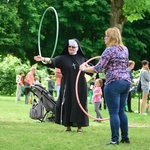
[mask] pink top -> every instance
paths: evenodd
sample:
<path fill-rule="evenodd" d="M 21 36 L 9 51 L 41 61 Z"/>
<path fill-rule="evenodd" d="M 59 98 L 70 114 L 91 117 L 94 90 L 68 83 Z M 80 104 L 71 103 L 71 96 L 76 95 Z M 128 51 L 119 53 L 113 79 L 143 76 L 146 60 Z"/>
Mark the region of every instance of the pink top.
<path fill-rule="evenodd" d="M 100 102 L 101 100 L 101 94 L 98 94 L 98 93 L 102 91 L 101 87 L 95 87 L 93 91 L 93 102 Z M 97 93 L 98 95 L 96 95 Z"/>
<path fill-rule="evenodd" d="M 55 74 L 56 80 L 55 85 L 60 85 L 61 84 L 61 80 L 62 76 L 61 71 L 59 68 L 55 68 Z"/>
<path fill-rule="evenodd" d="M 35 84 L 34 83 L 34 75 L 31 71 L 26 75 L 25 80 L 25 82 L 31 85 Z"/>

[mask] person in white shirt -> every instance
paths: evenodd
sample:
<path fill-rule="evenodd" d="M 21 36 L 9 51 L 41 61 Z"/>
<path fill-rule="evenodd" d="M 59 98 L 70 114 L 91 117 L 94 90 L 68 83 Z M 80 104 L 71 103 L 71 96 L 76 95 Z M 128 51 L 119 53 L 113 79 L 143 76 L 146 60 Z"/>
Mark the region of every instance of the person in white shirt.
<path fill-rule="evenodd" d="M 148 114 L 143 111 L 145 111 L 146 103 L 148 97 L 149 91 L 150 74 L 149 66 L 149 62 L 147 60 L 143 60 L 141 64 L 142 64 L 142 69 L 140 74 L 141 84 L 142 93 L 142 97 L 140 105 L 140 114 L 142 115 L 146 115 Z"/>

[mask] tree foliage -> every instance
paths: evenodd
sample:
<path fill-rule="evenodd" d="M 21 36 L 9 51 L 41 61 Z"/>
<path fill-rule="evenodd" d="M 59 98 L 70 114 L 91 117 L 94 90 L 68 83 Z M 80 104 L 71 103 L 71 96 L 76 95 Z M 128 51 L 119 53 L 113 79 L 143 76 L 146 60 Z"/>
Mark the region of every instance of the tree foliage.
<path fill-rule="evenodd" d="M 19 34 L 20 30 L 21 20 L 18 15 L 18 9 L 16 4 L 14 3 L 11 5 L 7 5 L 6 1 L 3 0 L 4 3 L 0 5 L 0 37 L 0 49 L 1 54 L 5 55 L 6 54 L 9 52 L 10 53 L 12 53 L 12 49 L 15 47 L 21 46 L 20 45 L 20 39 L 19 41 L 20 36 Z"/>
<path fill-rule="evenodd" d="M 83 51 L 86 57 L 90 58 L 101 54 L 105 48 L 103 37 L 106 29 L 111 26 L 117 26 L 121 30 L 123 37 L 124 44 L 129 48 L 130 58 L 136 62 L 136 69 L 139 69 L 141 66 L 140 62 L 144 59 L 149 60 L 150 50 L 149 52 L 150 45 L 149 38 L 150 30 L 149 25 L 150 27 L 150 15 L 149 11 L 150 1 L 148 0 L 137 1 L 135 0 L 108 0 L 104 1 L 92 0 L 68 0 L 70 1 L 64 0 L 57 1 L 55 0 L 46 0 L 42 1 L 32 0 L 0 0 L 0 49 L 1 61 L 9 54 L 20 58 L 20 63 L 25 65 L 29 59 L 30 64 L 27 63 L 30 66 L 34 64 L 33 56 L 38 54 L 38 37 L 39 26 L 40 20 L 45 9 L 50 6 L 54 7 L 57 11 L 59 20 L 59 34 L 58 43 L 56 51 L 55 56 L 61 52 L 69 38 L 77 38 L 81 43 Z M 41 29 L 40 39 L 42 55 L 45 56 L 51 56 L 54 47 L 54 43 L 56 35 L 56 19 L 53 11 L 49 10 L 45 15 Z M 16 68 L 14 65 L 14 69 Z"/>
<path fill-rule="evenodd" d="M 149 55 L 149 50 L 148 52 L 149 46 L 149 34 L 150 30 L 149 26 L 149 22 L 150 14 L 149 16 L 150 10 L 150 1 L 148 0 L 139 1 L 133 0 L 111 0 L 111 6 L 110 21 L 110 25 L 118 27 L 122 33 L 124 38 L 124 42 L 127 46 L 129 48 L 130 58 L 131 59 L 133 59 L 136 63 L 136 67 L 134 67 L 139 69 L 141 66 L 141 60 L 145 59 L 149 60 L 148 53 Z"/>
<path fill-rule="evenodd" d="M 141 57 L 146 51 L 148 54 L 148 47 L 149 43 L 144 41 L 140 37 L 142 36 L 147 37 L 149 32 L 148 28 L 149 24 L 147 20 L 149 20 L 149 1 L 147 0 L 142 1 L 128 0 L 114 0 L 108 1 L 86 0 L 88 1 L 78 0 L 62 1 L 46 0 L 42 2 L 34 0 L 19 0 L 15 1 L 13 0 L 5 1 L 7 0 L 2 0 L 0 6 L 1 10 L 0 25 L 0 51 L 3 57 L 8 53 L 10 53 L 16 56 L 21 58 L 24 63 L 28 58 L 33 65 L 34 63 L 33 56 L 38 54 L 38 42 L 37 38 L 40 20 L 45 9 L 49 7 L 49 6 L 53 6 L 57 11 L 59 19 L 59 36 L 58 43 L 55 56 L 61 52 L 66 43 L 67 39 L 76 37 L 81 41 L 82 47 L 87 59 L 97 55 L 100 55 L 105 48 L 103 39 L 104 31 L 110 26 L 116 26 L 120 28 L 124 36 L 124 41 L 127 45 L 129 49 L 135 49 L 135 53 L 140 54 L 137 58 L 133 58 L 138 61 L 142 59 Z M 42 54 L 44 56 L 51 56 L 53 50 L 56 30 L 56 22 L 54 12 L 50 9 L 45 16 L 42 25 L 40 38 Z M 146 28 L 146 32 L 139 31 L 139 27 L 142 28 L 143 21 Z M 141 19 L 142 16 L 143 20 L 136 21 L 136 23 L 131 22 L 135 20 Z M 133 27 L 133 24 L 140 24 L 136 27 Z M 134 56 L 134 54 L 131 50 L 131 56 Z"/>
<path fill-rule="evenodd" d="M 24 71 L 26 73 L 30 66 L 26 64 L 22 64 L 20 59 L 18 59 L 18 58 L 11 55 L 7 55 L 7 56 L 3 58 L 2 62 L 0 64 L 0 69 L 1 67 L 0 72 L 0 95 L 10 95 L 15 93 L 16 89 L 16 75 L 20 73 L 22 71 Z"/>
<path fill-rule="evenodd" d="M 126 16 L 127 20 L 129 20 L 131 22 L 143 19 L 145 18 L 145 14 L 146 12 L 150 12 L 150 1 L 148 0 L 136 1 L 138 0 L 124 0 L 125 3 L 123 7 L 124 15 Z"/>
<path fill-rule="evenodd" d="M 17 88 L 16 77 L 20 72 L 24 72 L 26 77 L 26 74 L 30 71 L 31 67 L 29 62 L 26 62 L 26 64 L 23 64 L 21 60 L 21 59 L 18 58 L 11 55 L 6 55 L 8 56 L 4 57 L 5 58 L 0 57 L 0 90 L 0 95 L 15 95 L 16 89 Z M 45 67 L 41 67 L 36 64 L 33 65 L 37 68 L 35 75 L 39 77 L 42 84 L 46 89 L 47 87 L 48 74 L 54 75 L 54 69 L 48 69 Z"/>
<path fill-rule="evenodd" d="M 104 48 L 103 38 L 104 34 L 104 30 L 108 27 L 109 27 L 109 10 L 110 6 L 108 5 L 106 1 L 96 1 L 98 0 L 90 1 L 75 1 L 71 0 L 70 2 L 66 1 L 59 5 L 64 8 L 64 10 L 59 8 L 58 7 L 59 12 L 60 22 L 60 38 L 62 42 L 64 42 L 60 45 L 64 45 L 63 43 L 66 43 L 66 39 L 72 38 L 75 37 L 79 39 L 81 41 L 82 47 L 88 59 L 89 58 L 100 54 Z"/>
<path fill-rule="evenodd" d="M 132 23 L 129 22 L 125 24 L 123 35 L 123 37 L 126 37 L 125 41 L 125 45 L 129 48 L 130 59 L 134 60 L 136 63 L 135 69 L 140 69 L 141 67 L 141 61 L 145 59 L 148 59 L 146 60 L 150 61 L 150 54 L 149 50 L 150 46 L 149 41 L 150 27 L 149 29 L 150 23 L 148 20 L 149 20 L 149 16 L 147 13 L 144 20 L 135 21 Z M 142 29 L 141 27 L 142 24 Z"/>

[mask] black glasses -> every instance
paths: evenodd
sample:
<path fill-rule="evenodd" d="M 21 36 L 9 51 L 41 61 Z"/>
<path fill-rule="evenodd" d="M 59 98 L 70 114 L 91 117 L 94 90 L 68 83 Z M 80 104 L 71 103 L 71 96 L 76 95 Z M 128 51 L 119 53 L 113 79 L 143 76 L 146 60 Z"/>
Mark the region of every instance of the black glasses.
<path fill-rule="evenodd" d="M 73 49 L 77 47 L 72 46 L 68 46 L 68 48 L 73 48 Z"/>
<path fill-rule="evenodd" d="M 109 36 L 108 35 L 104 35 L 104 38 L 108 38 Z"/>

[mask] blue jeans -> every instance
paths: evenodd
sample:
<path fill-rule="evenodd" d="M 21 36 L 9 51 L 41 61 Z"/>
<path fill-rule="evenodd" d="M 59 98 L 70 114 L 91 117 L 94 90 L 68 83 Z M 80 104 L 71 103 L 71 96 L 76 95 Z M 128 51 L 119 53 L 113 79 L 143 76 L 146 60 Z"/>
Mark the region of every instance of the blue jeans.
<path fill-rule="evenodd" d="M 19 101 L 21 97 L 22 91 L 22 86 L 21 85 L 17 85 L 16 97 L 17 101 Z"/>
<path fill-rule="evenodd" d="M 55 99 L 58 99 L 60 90 L 60 85 L 55 85 L 56 95 L 57 93 L 57 98 Z"/>
<path fill-rule="evenodd" d="M 29 92 L 29 93 L 25 95 L 25 104 L 28 104 L 28 101 L 31 96 L 31 92 Z"/>
<path fill-rule="evenodd" d="M 122 139 L 127 139 L 128 137 L 128 120 L 124 109 L 125 107 L 126 102 L 128 95 L 131 83 L 127 81 L 123 80 L 117 80 L 113 82 L 112 82 L 107 85 L 105 85 L 104 90 L 105 97 L 108 108 L 109 113 L 110 117 L 111 137 L 111 141 L 115 142 L 119 141 L 119 127 L 121 130 L 121 135 Z"/>

